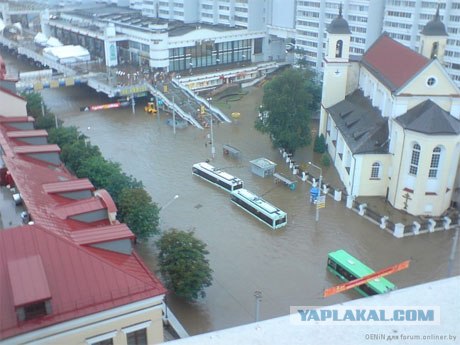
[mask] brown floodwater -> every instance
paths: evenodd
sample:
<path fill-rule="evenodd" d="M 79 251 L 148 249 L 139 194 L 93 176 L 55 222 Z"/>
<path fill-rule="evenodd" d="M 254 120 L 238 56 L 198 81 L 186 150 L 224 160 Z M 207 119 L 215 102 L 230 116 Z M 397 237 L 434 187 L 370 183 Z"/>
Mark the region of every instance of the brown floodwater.
<path fill-rule="evenodd" d="M 255 307 L 254 291 L 261 291 L 260 319 L 265 319 L 288 314 L 290 305 L 321 305 L 332 304 L 361 297 L 353 291 L 325 299 L 321 297 L 324 289 L 340 282 L 326 270 L 326 253 L 343 248 L 374 269 L 379 269 L 406 259 L 412 259 L 409 270 L 392 275 L 389 279 L 401 288 L 446 277 L 449 256 L 452 244 L 453 230 L 398 239 L 328 197 L 326 208 L 321 209 L 319 223 L 315 224 L 315 210 L 308 202 L 309 185 L 299 180 L 295 191 L 274 183 L 272 178 L 261 178 L 251 174 L 249 160 L 265 157 L 277 163 L 277 170 L 287 175 L 291 174 L 279 152 L 273 148 L 267 136 L 256 131 L 253 126 L 263 89 L 254 87 L 239 102 L 221 103 L 222 110 L 228 114 L 238 110 L 242 115 L 236 123 L 214 125 L 216 157 L 211 163 L 244 180 L 246 187 L 288 213 L 288 225 L 280 230 L 273 231 L 231 203 L 229 194 L 191 175 L 191 165 L 211 157 L 211 148 L 206 143 L 209 129 L 200 130 L 190 126 L 175 133 L 166 123 L 167 114 L 155 118 L 143 112 L 143 104 L 137 104 L 135 115 L 129 108 L 90 112 L 79 112 L 80 106 L 107 103 L 106 97 L 86 87 L 74 87 L 42 91 L 45 102 L 67 126 L 76 126 L 90 138 L 92 144 L 98 145 L 105 157 L 121 164 L 125 172 L 142 181 L 156 203 L 164 207 L 161 211 L 161 228 L 166 229 L 172 227 L 185 230 L 194 230 L 197 237 L 208 245 L 210 264 L 213 270 L 213 285 L 206 289 L 206 297 L 194 303 L 188 303 L 172 295 L 168 296 L 168 304 L 190 334 L 225 328 L 254 321 Z M 158 272 L 154 239 L 138 245 L 138 250 L 152 271 Z M 242 159 L 237 161 L 223 157 L 222 144 L 229 144 L 242 151 Z M 313 158 L 309 148 L 296 152 L 296 162 L 307 162 Z M 454 274 L 460 274 L 460 252 L 457 247 Z M 7 58 L 7 63 L 15 65 L 16 61 Z M 23 65 L 17 64 L 17 68 L 26 69 Z"/>

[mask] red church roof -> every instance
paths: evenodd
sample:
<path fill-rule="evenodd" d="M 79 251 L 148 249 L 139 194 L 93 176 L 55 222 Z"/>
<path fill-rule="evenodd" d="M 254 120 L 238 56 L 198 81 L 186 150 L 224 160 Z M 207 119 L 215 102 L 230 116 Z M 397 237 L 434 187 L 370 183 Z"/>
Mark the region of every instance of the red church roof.
<path fill-rule="evenodd" d="M 363 57 L 362 62 L 379 80 L 393 91 L 398 89 L 409 81 L 425 67 L 430 61 L 429 59 L 392 39 L 387 34 L 383 34 L 367 51 Z"/>
<path fill-rule="evenodd" d="M 110 220 L 109 213 L 117 211 L 112 199 L 105 191 L 94 192 L 95 188 L 88 180 L 75 178 L 64 166 L 47 164 L 18 153 L 51 151 L 58 152 L 59 148 L 53 145 L 33 145 L 20 143 L 7 133 L 18 130 L 9 125 L 10 121 L 0 117 L 0 144 L 3 151 L 2 158 L 18 189 L 34 224 L 0 231 L 0 340 L 37 329 L 149 298 L 163 295 L 166 291 L 159 280 L 151 273 L 134 251 L 129 254 L 107 249 L 91 247 L 95 243 L 108 243 L 122 239 L 131 240 L 134 236 L 127 226 Z M 52 313 L 27 321 L 18 321 L 16 310 L 17 304 L 38 299 L 49 299 Z M 66 193 L 76 193 L 84 198 L 76 200 L 66 197 Z M 33 284 L 21 284 L 27 278 L 36 278 Z M 78 192 L 83 190 L 91 191 L 90 197 Z M 23 120 L 15 117 L 14 121 L 28 121 L 26 116 Z M 44 270 L 39 269 L 41 261 Z M 30 287 L 37 287 L 33 292 Z M 18 269 L 23 272 L 15 274 Z"/>

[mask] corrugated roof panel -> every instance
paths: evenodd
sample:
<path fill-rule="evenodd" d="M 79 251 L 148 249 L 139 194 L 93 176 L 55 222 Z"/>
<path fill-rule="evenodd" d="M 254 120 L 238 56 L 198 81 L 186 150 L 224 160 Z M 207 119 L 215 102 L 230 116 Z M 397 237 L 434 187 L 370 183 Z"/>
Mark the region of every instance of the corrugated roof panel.
<path fill-rule="evenodd" d="M 72 216 L 82 214 L 99 210 L 105 209 L 105 205 L 102 203 L 101 199 L 94 197 L 95 198 L 75 201 L 74 202 L 58 206 L 54 209 L 54 213 L 61 219 L 66 219 Z"/>
<path fill-rule="evenodd" d="M 130 303 L 164 294 L 166 291 L 158 279 L 151 274 L 136 254 L 127 255 L 89 247 L 84 247 L 72 242 L 37 225 L 0 230 L 0 310 L 2 311 L 0 319 L 0 340 L 19 334 L 88 315 Z M 17 321 L 13 296 L 8 277 L 8 261 L 34 256 L 41 257 L 48 283 L 51 300 L 52 310 L 51 314 L 38 318 L 31 322 L 27 321 L 19 325 Z M 35 282 L 28 285 L 34 287 Z"/>
<path fill-rule="evenodd" d="M 28 145 L 18 146 L 14 147 L 13 151 L 18 154 L 39 153 L 61 152 L 60 151 L 60 147 L 54 144 L 50 144 L 48 145 Z"/>
<path fill-rule="evenodd" d="M 45 137 L 49 136 L 46 130 L 24 130 L 20 131 L 8 131 L 6 135 L 10 138 L 19 138 L 38 137 Z"/>
<path fill-rule="evenodd" d="M 79 179 L 75 179 L 64 181 L 49 183 L 43 185 L 43 190 L 47 193 L 51 194 L 56 193 L 60 193 L 77 191 L 86 190 L 95 190 L 95 188 L 91 182 L 86 178 Z"/>
<path fill-rule="evenodd" d="M 25 122 L 33 122 L 35 121 L 33 117 L 29 116 L 11 117 L 0 115 L 0 123 L 6 123 Z"/>
<path fill-rule="evenodd" d="M 131 230 L 127 226 L 126 224 L 117 224 L 109 226 L 101 227 L 96 227 L 72 232 L 70 236 L 74 242 L 81 245 L 85 245 L 106 242 L 118 240 L 123 239 L 134 239 L 135 237 Z"/>
<path fill-rule="evenodd" d="M 7 262 L 8 267 L 9 279 L 13 296 L 13 303 L 16 308 L 36 302 L 43 301 L 51 298 L 51 295 L 47 279 L 41 258 L 39 255 L 33 255 L 9 261 Z"/>

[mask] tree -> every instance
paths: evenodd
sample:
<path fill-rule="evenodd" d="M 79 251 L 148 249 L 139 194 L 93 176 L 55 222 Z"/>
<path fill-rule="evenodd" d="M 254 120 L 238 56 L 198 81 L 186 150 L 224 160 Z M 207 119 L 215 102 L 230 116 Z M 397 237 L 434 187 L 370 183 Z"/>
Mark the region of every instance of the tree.
<path fill-rule="evenodd" d="M 314 147 L 314 152 L 320 153 L 324 153 L 326 150 L 327 149 L 326 142 L 325 138 L 323 134 L 321 134 L 315 138 Z"/>
<path fill-rule="evenodd" d="M 64 127 L 54 128 L 48 131 L 48 141 L 57 145 L 62 148 L 64 145 L 73 143 L 80 139 L 86 139 L 87 137 L 80 133 L 77 127 L 73 126 L 69 127 Z"/>
<path fill-rule="evenodd" d="M 310 129 L 309 126 L 310 114 L 318 109 L 320 100 L 320 87 L 315 81 L 313 72 L 307 69 L 296 69 L 288 68 L 279 75 L 265 85 L 261 113 L 265 115 L 256 120 L 255 127 L 261 132 L 270 134 L 271 139 L 276 147 L 282 147 L 292 154 L 298 148 L 309 145 L 311 141 Z"/>
<path fill-rule="evenodd" d="M 27 101 L 26 108 L 28 116 L 32 116 L 35 120 L 35 128 L 40 129 L 44 129 L 48 130 L 56 127 L 56 120 L 55 116 L 44 103 L 41 94 L 33 92 L 31 93 L 23 93 L 22 95 Z"/>
<path fill-rule="evenodd" d="M 195 300 L 199 297 L 204 297 L 205 293 L 204 289 L 212 284 L 212 270 L 206 257 L 209 253 L 206 249 L 206 244 L 194 237 L 194 233 L 171 229 L 163 234 L 157 244 L 160 250 L 159 257 L 160 270 L 166 287 L 179 296 L 183 297 L 188 300 Z"/>
<path fill-rule="evenodd" d="M 152 235 L 159 233 L 159 208 L 156 203 L 153 202 L 151 197 L 143 188 L 126 188 L 121 191 L 118 202 L 118 214 L 120 221 L 126 223 L 136 236 L 141 240 L 145 239 Z"/>
<path fill-rule="evenodd" d="M 25 99 L 27 103 L 26 108 L 28 116 L 33 116 L 36 120 L 38 117 L 46 115 L 49 111 L 45 104 L 44 106 L 42 95 L 38 93 L 34 92 L 30 93 L 23 93 L 22 95 Z"/>
<path fill-rule="evenodd" d="M 142 188 L 143 186 L 142 182 L 138 181 L 134 178 L 125 174 L 121 170 L 120 164 L 110 161 L 105 160 L 102 156 L 92 156 L 82 161 L 79 167 L 75 172 L 78 177 L 87 177 L 93 184 L 98 189 L 102 188 L 107 190 L 115 202 L 118 206 L 119 196 L 122 190 L 126 188 Z"/>

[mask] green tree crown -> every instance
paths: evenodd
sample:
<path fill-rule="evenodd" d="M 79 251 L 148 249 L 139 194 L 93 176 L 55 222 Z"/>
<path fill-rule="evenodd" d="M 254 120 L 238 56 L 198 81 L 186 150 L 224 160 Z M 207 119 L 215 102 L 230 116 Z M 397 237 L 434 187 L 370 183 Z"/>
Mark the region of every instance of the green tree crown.
<path fill-rule="evenodd" d="M 171 229 L 163 234 L 158 242 L 160 270 L 166 287 L 187 300 L 192 301 L 205 296 L 204 289 L 212 284 L 212 270 L 206 257 L 209 253 L 206 248 L 206 244 L 195 237 L 193 232 L 182 231 L 175 229 Z"/>
<path fill-rule="evenodd" d="M 320 100 L 320 86 L 316 83 L 314 74 L 311 70 L 305 69 L 298 69 L 288 68 L 265 85 L 261 111 L 265 115 L 256 120 L 255 127 L 261 132 L 270 134 L 271 139 L 276 147 L 281 147 L 292 153 L 298 148 L 309 145 L 311 141 L 311 137 L 309 125 L 310 115 L 318 109 Z"/>

